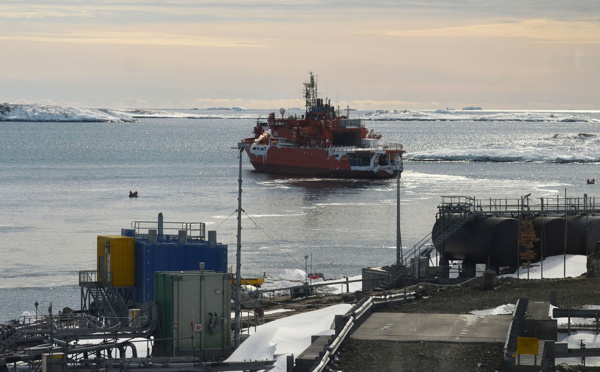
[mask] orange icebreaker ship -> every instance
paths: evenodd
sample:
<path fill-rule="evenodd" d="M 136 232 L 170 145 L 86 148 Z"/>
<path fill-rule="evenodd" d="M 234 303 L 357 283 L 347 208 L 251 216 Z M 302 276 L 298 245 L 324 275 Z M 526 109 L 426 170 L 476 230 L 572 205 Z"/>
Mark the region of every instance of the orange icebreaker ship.
<path fill-rule="evenodd" d="M 277 118 L 275 113 L 271 113 L 266 122 L 258 121 L 254 129 L 254 136 L 243 140 L 246 144 L 246 150 L 252 164 L 257 171 L 262 172 L 295 176 L 343 178 L 395 178 L 403 169 L 402 155 L 404 151 L 401 144 L 379 144 L 380 135 L 369 131 L 364 125 L 361 119 L 349 119 L 349 109 L 346 116 L 339 116 L 330 104 L 317 97 L 317 85 L 314 76 L 311 72 L 309 82 L 304 83 L 305 88 L 306 112 L 301 118 L 291 116 L 284 118 L 285 110 L 280 110 L 281 118 Z"/>

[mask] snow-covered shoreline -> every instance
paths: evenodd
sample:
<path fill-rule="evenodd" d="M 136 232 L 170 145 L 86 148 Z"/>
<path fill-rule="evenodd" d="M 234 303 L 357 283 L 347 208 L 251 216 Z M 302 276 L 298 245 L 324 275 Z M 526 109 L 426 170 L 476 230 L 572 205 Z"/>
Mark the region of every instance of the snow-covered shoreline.
<path fill-rule="evenodd" d="M 27 122 L 101 122 L 108 123 L 131 122 L 139 121 L 131 115 L 124 112 L 113 111 L 106 109 L 97 109 L 81 108 L 62 106 L 55 106 L 31 104 L 21 105 L 23 104 L 11 104 L 5 103 L 0 105 L 0 121 Z"/>

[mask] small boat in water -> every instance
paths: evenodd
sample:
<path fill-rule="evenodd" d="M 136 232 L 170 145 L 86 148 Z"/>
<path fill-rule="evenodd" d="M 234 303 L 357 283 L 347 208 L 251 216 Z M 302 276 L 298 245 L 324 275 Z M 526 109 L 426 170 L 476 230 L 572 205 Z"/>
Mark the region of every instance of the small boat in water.
<path fill-rule="evenodd" d="M 139 196 L 138 191 L 132 192 L 130 189 L 129 196 L 131 198 L 137 198 Z"/>
<path fill-rule="evenodd" d="M 254 168 L 260 172 L 295 176 L 345 178 L 395 178 L 403 169 L 402 153 L 404 153 L 402 145 L 393 143 L 379 144 L 381 135 L 368 130 L 361 119 L 348 117 L 351 109 L 347 108 L 345 116 L 340 116 L 332 105 L 317 96 L 317 85 L 315 77 L 311 72 L 309 82 L 305 82 L 306 113 L 300 118 L 293 116 L 285 117 L 285 109 L 280 109 L 280 119 L 274 112 L 270 114 L 266 122 L 257 121 L 252 137 L 242 140 L 246 145 L 246 151 Z"/>

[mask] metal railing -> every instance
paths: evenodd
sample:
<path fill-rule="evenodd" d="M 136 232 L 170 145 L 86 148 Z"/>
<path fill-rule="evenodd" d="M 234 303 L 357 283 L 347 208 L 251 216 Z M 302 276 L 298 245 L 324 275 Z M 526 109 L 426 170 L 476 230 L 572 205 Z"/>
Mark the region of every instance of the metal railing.
<path fill-rule="evenodd" d="M 415 300 L 415 295 L 413 291 L 409 293 L 381 296 L 374 296 L 365 298 L 354 305 L 345 315 L 336 317 L 335 322 L 335 335 L 331 337 L 328 343 L 319 354 L 319 356 L 314 362 L 310 370 L 312 372 L 321 372 L 326 371 L 333 362 L 340 346 L 351 335 L 369 318 L 373 311 L 379 308 L 411 302 Z"/>
<path fill-rule="evenodd" d="M 91 270 L 87 271 L 79 271 L 79 286 L 83 286 L 82 285 L 100 282 L 105 282 L 108 284 L 112 283 L 112 272 L 99 272 L 95 270 Z"/>
<path fill-rule="evenodd" d="M 168 222 L 166 221 L 162 223 L 162 228 L 163 236 L 166 235 L 177 237 L 180 230 L 186 230 L 188 239 L 194 239 L 205 240 L 206 237 L 205 232 L 205 223 L 201 222 Z M 146 232 L 150 229 L 154 229 L 159 230 L 159 223 L 156 221 L 132 221 L 131 226 L 135 231 L 136 236 L 145 235 L 142 231 Z"/>
<path fill-rule="evenodd" d="M 398 143 L 385 142 L 387 143 L 379 144 L 378 143 L 377 149 L 382 150 L 398 150 L 402 151 L 403 149 L 403 145 Z"/>
<path fill-rule="evenodd" d="M 533 213 L 565 213 L 600 212 L 600 208 L 596 208 L 595 197 L 589 197 L 585 195 L 582 197 L 562 197 L 531 199 L 528 194 L 522 197 L 510 199 L 504 198 L 477 199 L 473 197 L 465 196 L 442 196 L 442 203 L 438 206 L 439 212 L 452 213 Z"/>
<path fill-rule="evenodd" d="M 525 318 L 529 302 L 527 298 L 520 298 L 517 302 L 507 334 L 503 349 L 503 357 L 507 366 L 507 370 L 511 370 L 511 366 L 515 364 L 515 359 L 517 348 L 517 339 L 523 334 Z"/>

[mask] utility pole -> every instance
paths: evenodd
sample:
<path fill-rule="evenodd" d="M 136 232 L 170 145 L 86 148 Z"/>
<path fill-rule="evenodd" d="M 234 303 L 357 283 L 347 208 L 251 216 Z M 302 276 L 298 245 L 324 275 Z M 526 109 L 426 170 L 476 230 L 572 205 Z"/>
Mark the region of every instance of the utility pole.
<path fill-rule="evenodd" d="M 247 144 L 241 141 L 237 147 L 239 150 L 239 174 L 238 181 L 239 185 L 238 190 L 238 206 L 237 210 L 238 214 L 237 242 L 236 259 L 236 278 L 235 301 L 234 340 L 234 349 L 238 348 L 240 344 L 241 316 L 241 227 L 242 199 L 242 156 Z"/>
<path fill-rule="evenodd" d="M 401 218 L 400 207 L 400 178 L 401 172 L 398 172 L 396 181 L 397 185 L 397 226 L 396 230 L 397 235 L 396 240 L 397 247 L 396 258 L 396 263 L 397 267 L 404 266 L 403 258 L 400 223 Z"/>

